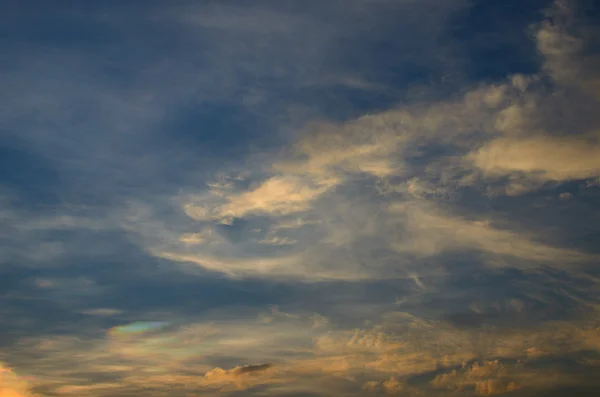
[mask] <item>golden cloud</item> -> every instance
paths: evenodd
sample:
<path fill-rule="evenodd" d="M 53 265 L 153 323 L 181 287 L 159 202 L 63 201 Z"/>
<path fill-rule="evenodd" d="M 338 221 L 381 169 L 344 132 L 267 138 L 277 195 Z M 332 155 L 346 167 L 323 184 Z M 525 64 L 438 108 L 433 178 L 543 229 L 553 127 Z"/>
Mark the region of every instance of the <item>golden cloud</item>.
<path fill-rule="evenodd" d="M 1 363 L 0 364 L 0 397 L 35 397 L 35 395 L 29 391 L 29 387 L 27 382 L 23 378 L 18 375 L 10 368 Z"/>
<path fill-rule="evenodd" d="M 460 370 L 454 370 L 451 372 L 438 375 L 430 382 L 434 388 L 458 391 L 474 387 L 476 395 L 487 396 L 505 393 L 516 390 L 521 387 L 513 380 L 516 376 L 515 372 L 519 370 L 518 365 L 515 369 L 505 366 L 496 360 L 486 362 L 482 364 L 476 363 L 470 366 L 465 366 Z"/>
<path fill-rule="evenodd" d="M 518 173 L 525 176 L 532 181 L 529 186 L 524 186 L 519 190 L 516 181 L 509 192 L 516 193 L 529 190 L 547 181 L 560 181 L 595 178 L 600 174 L 600 146 L 583 137 L 565 139 L 539 137 L 526 139 L 503 138 L 494 140 L 467 156 L 486 176 L 503 176 Z"/>
<path fill-rule="evenodd" d="M 222 369 L 218 367 L 206 373 L 200 381 L 200 385 L 206 387 L 215 387 L 220 390 L 225 390 L 232 385 L 237 389 L 242 389 L 268 382 L 271 378 L 273 365 L 269 364 L 260 364 L 258 365 L 250 365 L 240 366 L 227 370 Z"/>
<path fill-rule="evenodd" d="M 578 379 L 560 375 L 560 370 L 547 367 L 539 368 L 536 364 L 540 357 L 562 357 L 582 351 L 600 352 L 600 328 L 591 326 L 590 321 L 541 323 L 512 333 L 505 330 L 459 329 L 443 321 L 428 320 L 403 312 L 385 312 L 380 321 L 362 329 L 345 329 L 338 324 L 324 324 L 314 328 L 313 315 L 282 312 L 273 307 L 270 321 L 249 318 L 232 321 L 197 322 L 177 329 L 166 329 L 133 337 L 90 340 L 59 337 L 41 340 L 24 340 L 19 345 L 20 352 L 43 354 L 43 358 L 32 363 L 31 371 L 41 378 L 35 383 L 60 394 L 94 396 L 123 391 L 145 390 L 160 393 L 169 390 L 210 393 L 230 393 L 262 385 L 267 396 L 275 394 L 284 388 L 289 391 L 310 390 L 323 392 L 329 383 L 332 395 L 338 395 L 339 388 L 332 386 L 335 379 L 358 393 L 362 390 L 398 395 L 402 393 L 427 395 L 428 390 L 455 392 L 473 390 L 478 395 L 495 395 L 520 388 L 543 387 L 550 377 L 556 385 L 577 383 Z M 7 396 L 29 397 L 26 384 L 5 366 L 0 376 L 2 390 Z M 224 352 L 242 362 L 261 363 L 224 369 L 211 364 L 211 360 Z M 410 379 L 438 370 L 438 375 L 418 384 Z M 92 383 L 80 382 L 81 374 L 105 380 Z M 481 342 L 485 335 L 486 348 L 481 350 Z"/>

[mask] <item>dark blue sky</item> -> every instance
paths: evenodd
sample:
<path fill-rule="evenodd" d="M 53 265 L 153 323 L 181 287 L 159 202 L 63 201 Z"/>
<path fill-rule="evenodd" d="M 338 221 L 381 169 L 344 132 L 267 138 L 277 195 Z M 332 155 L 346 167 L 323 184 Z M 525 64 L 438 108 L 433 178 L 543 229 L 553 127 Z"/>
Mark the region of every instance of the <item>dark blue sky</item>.
<path fill-rule="evenodd" d="M 0 272 L 0 397 L 99 396 L 341 396 L 464 396 L 503 395 L 512 396 L 597 395 L 600 386 L 594 376 L 600 356 L 599 292 L 600 99 L 598 7 L 594 1 L 334 0 L 328 1 L 102 1 L 4 1 L 0 6 Z"/>

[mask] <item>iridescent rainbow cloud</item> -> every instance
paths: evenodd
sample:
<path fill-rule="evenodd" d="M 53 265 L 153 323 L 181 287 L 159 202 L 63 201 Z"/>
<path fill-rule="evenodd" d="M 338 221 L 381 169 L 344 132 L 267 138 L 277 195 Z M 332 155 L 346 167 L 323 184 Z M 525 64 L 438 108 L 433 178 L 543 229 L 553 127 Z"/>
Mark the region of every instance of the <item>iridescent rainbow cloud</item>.
<path fill-rule="evenodd" d="M 113 327 L 107 331 L 110 336 L 124 336 L 141 334 L 147 332 L 159 329 L 169 324 L 168 322 L 135 322 L 125 325 Z"/>

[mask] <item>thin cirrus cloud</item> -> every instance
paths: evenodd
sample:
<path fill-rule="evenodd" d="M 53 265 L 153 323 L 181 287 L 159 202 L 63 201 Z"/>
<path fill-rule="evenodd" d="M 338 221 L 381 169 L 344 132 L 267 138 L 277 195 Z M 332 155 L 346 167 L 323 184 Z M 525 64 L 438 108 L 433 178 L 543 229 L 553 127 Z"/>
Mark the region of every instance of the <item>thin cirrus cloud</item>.
<path fill-rule="evenodd" d="M 534 38 L 543 60 L 543 69 L 536 74 L 509 76 L 504 82 L 476 87 L 458 98 L 417 105 L 409 104 L 339 124 L 321 123 L 312 124 L 298 134 L 294 144 L 258 167 L 256 172 L 267 176 L 258 181 L 230 178 L 226 184 L 213 184 L 203 193 L 178 196 L 175 201 L 181 203 L 183 212 L 201 225 L 235 225 L 236 221 L 263 218 L 269 239 L 258 237 L 239 242 L 214 237 L 213 243 L 153 245 L 141 242 L 151 254 L 174 261 L 192 263 L 207 269 L 232 275 L 284 278 L 349 279 L 378 278 L 403 275 L 397 271 L 415 256 L 421 258 L 433 257 L 448 252 L 475 250 L 496 258 L 485 263 L 519 267 L 540 264 L 566 268 L 577 263 L 592 263 L 597 257 L 565 247 L 553 246 L 542 242 L 547 236 L 538 236 L 505 222 L 503 228 L 496 228 L 497 220 L 484 217 L 470 220 L 446 210 L 452 201 L 438 198 L 461 194 L 461 189 L 475 189 L 485 194 L 516 196 L 537 191 L 546 184 L 594 180 L 600 172 L 599 153 L 596 141 L 599 123 L 582 108 L 581 116 L 588 124 L 573 124 L 576 131 L 556 131 L 550 113 L 556 106 L 564 105 L 567 93 L 584 102 L 589 94 L 581 91 L 582 82 L 574 83 L 574 75 L 561 70 L 567 67 L 589 69 L 590 58 L 581 54 L 583 46 L 568 47 L 562 42 L 581 41 L 559 25 L 564 11 L 558 8 L 548 14 L 559 22 L 540 24 Z M 386 250 L 394 259 L 394 268 L 377 258 L 346 253 L 370 240 L 377 240 L 377 249 Z M 278 236 L 277 223 L 297 217 L 319 219 L 320 223 L 308 227 L 308 234 L 300 228 Z M 427 153 L 434 144 L 445 146 L 447 155 L 427 157 L 427 168 L 417 165 L 421 153 Z M 286 241 L 285 250 L 275 251 L 263 250 L 253 241 Z M 339 269 L 334 262 L 341 255 L 349 255 L 354 258 Z M 546 89 L 541 80 L 550 78 L 554 86 Z M 420 186 L 434 194 L 416 194 Z M 567 116 L 576 123 L 577 113 Z M 595 76 L 587 74 L 581 78 L 593 80 Z M 237 251 L 247 253 L 242 256 L 231 255 Z"/>

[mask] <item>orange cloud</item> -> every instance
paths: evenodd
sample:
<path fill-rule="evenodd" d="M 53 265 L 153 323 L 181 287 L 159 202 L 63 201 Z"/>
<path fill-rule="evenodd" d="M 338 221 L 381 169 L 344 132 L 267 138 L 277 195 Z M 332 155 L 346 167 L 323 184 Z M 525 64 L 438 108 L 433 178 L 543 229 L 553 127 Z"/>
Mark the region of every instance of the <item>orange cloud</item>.
<path fill-rule="evenodd" d="M 273 371 L 273 364 L 260 364 L 258 365 L 250 365 L 240 366 L 227 370 L 218 367 L 206 373 L 199 383 L 201 386 L 222 389 L 227 389 L 233 386 L 237 389 L 242 389 L 259 384 L 267 383 L 272 379 Z"/>
<path fill-rule="evenodd" d="M 0 397 L 34 397 L 34 394 L 30 393 L 28 385 L 26 381 L 16 374 L 13 370 L 1 363 L 0 364 Z"/>

